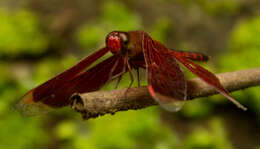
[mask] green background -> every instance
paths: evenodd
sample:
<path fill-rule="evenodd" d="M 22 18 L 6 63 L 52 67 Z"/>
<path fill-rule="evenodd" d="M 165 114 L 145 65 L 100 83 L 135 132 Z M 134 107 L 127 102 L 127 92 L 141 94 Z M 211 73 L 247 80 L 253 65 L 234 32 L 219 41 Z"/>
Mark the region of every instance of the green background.
<path fill-rule="evenodd" d="M 119 112 L 112 116 L 108 115 L 83 122 L 80 115 L 67 108 L 55 111 L 44 115 L 33 117 L 22 117 L 12 106 L 29 90 L 76 63 L 76 62 L 105 45 L 105 38 L 108 33 L 114 30 L 143 30 L 149 33 L 153 38 L 162 42 L 168 47 L 180 50 L 198 51 L 211 55 L 211 61 L 202 65 L 216 73 L 259 67 L 260 61 L 258 57 L 260 53 L 260 1 L 254 0 L 194 0 L 127 0 L 123 1 L 101 0 L 92 1 L 88 0 L 54 0 L 50 1 L 42 0 L 0 0 L 0 148 L 12 149 L 27 148 L 25 149 L 40 148 L 56 149 L 60 148 L 93 149 L 183 149 L 260 149 L 260 102 L 259 87 L 252 88 L 232 93 L 234 97 L 250 109 L 245 112 L 237 108 L 230 102 L 222 96 L 218 95 L 187 102 L 181 111 L 176 113 L 170 113 L 161 109 L 157 106 L 135 111 Z M 121 83 L 120 87 L 127 87 L 130 81 L 127 74 Z M 114 88 L 114 84 L 110 83 L 104 87 L 111 90 Z M 146 85 L 145 76 L 143 71 L 142 84 Z M 193 77 L 190 73 L 185 72 L 187 77 Z"/>

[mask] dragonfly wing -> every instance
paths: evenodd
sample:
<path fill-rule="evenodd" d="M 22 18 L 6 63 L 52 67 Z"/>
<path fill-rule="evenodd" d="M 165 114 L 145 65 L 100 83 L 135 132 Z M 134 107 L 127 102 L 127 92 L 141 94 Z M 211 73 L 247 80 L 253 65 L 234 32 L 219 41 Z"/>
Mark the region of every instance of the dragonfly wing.
<path fill-rule="evenodd" d="M 81 93 L 95 91 L 99 89 L 105 84 L 113 78 L 119 74 L 124 71 L 124 67 L 123 58 L 117 55 L 115 55 L 111 57 L 98 64 L 97 65 L 73 80 L 72 80 L 75 84 L 74 86 L 73 84 L 75 91 L 73 92 Z"/>
<path fill-rule="evenodd" d="M 178 111 L 182 106 L 186 97 L 186 83 L 183 72 L 172 56 L 168 53 L 168 49 L 163 46 L 162 44 L 157 41 L 153 40 L 148 36 L 144 36 L 143 43 L 143 50 L 146 64 L 147 68 L 148 84 L 148 88 L 151 95 L 163 108 L 169 111 Z"/>
<path fill-rule="evenodd" d="M 50 111 L 48 110 L 52 107 L 61 107 L 67 105 L 68 103 L 65 98 L 62 100 L 56 100 L 57 96 L 56 95 L 57 90 L 65 88 L 67 84 L 77 76 L 78 76 L 89 66 L 95 61 L 99 58 L 101 57 L 108 52 L 108 48 L 103 48 L 84 59 L 74 66 L 70 68 L 62 73 L 49 80 L 41 85 L 29 91 L 16 105 L 16 109 L 17 109 L 26 115 L 33 115 L 43 113 L 47 113 L 44 111 Z M 64 94 L 64 96 L 66 95 L 68 94 Z"/>
<path fill-rule="evenodd" d="M 244 110 L 248 109 L 242 105 L 236 100 L 231 96 L 230 95 L 228 91 L 222 86 L 219 80 L 215 75 L 204 68 L 195 63 L 194 63 L 188 59 L 181 57 L 177 55 L 174 55 L 175 58 L 186 67 L 193 73 L 208 84 L 213 87 L 219 92 L 231 101 L 240 108 Z"/>
<path fill-rule="evenodd" d="M 109 77 L 111 77 L 116 74 L 114 73 L 110 76 L 111 69 L 112 69 L 120 58 L 119 57 L 114 55 L 110 57 L 91 68 L 85 72 L 82 73 L 71 80 L 66 82 L 60 86 L 61 87 L 54 89 L 56 90 L 52 93 L 55 98 L 49 98 L 42 101 L 42 103 L 47 104 L 45 105 L 50 105 L 53 107 L 60 107 L 68 105 L 70 103 L 69 99 L 72 94 L 75 93 L 83 93 L 88 92 L 95 91 L 101 88 L 109 79 Z M 120 69 L 118 67 L 123 65 L 117 65 L 116 69 Z"/>

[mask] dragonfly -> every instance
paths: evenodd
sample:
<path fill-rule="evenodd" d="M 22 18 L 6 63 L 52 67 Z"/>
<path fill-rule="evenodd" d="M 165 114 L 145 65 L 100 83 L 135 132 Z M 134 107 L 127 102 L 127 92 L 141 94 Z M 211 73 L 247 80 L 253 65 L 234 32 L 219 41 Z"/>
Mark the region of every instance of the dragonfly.
<path fill-rule="evenodd" d="M 21 100 L 17 103 L 16 108 L 24 115 L 36 115 L 48 112 L 49 110 L 66 106 L 70 104 L 70 98 L 73 93 L 82 93 L 96 91 L 105 85 L 109 81 L 117 79 L 116 87 L 118 85 L 123 75 L 128 72 L 130 76 L 130 83 L 128 89 L 132 86 L 134 79 L 133 71 L 137 72 L 138 87 L 140 84 L 139 69 L 145 69 L 148 82 L 147 87 L 151 96 L 160 106 L 169 111 L 176 111 L 180 110 L 187 96 L 187 82 L 179 63 L 184 65 L 187 69 L 197 76 L 206 83 L 211 86 L 241 109 L 246 110 L 246 108 L 231 96 L 227 90 L 222 86 L 218 78 L 212 72 L 193 62 L 196 61 L 203 62 L 208 61 L 209 57 L 201 53 L 197 52 L 180 51 L 168 48 L 158 41 L 154 39 L 147 33 L 141 30 L 124 32 L 122 31 L 114 31 L 109 33 L 106 37 L 106 46 L 100 49 L 82 60 L 75 65 L 26 93 Z M 92 67 L 89 66 L 109 52 L 113 55 Z"/>

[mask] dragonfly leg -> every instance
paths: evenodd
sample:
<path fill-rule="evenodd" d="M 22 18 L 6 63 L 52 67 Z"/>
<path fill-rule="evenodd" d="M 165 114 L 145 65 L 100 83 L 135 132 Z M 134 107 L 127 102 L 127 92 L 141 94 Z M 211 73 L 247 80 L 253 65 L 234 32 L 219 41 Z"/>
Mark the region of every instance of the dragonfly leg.
<path fill-rule="evenodd" d="M 127 62 L 127 68 L 128 68 L 131 81 L 129 85 L 128 89 L 131 88 L 132 85 L 134 81 L 134 78 L 131 67 L 128 61 L 128 58 L 125 59 L 127 59 L 126 64 Z"/>
<path fill-rule="evenodd" d="M 116 81 L 115 89 L 117 89 L 122 77 L 122 76 L 121 74 L 118 78 L 117 83 Z"/>
<path fill-rule="evenodd" d="M 134 81 L 134 76 L 133 75 L 131 66 L 128 60 L 128 56 L 126 55 L 124 60 L 125 60 L 126 65 L 128 69 L 131 81 L 129 85 L 124 94 L 125 98 L 127 98 L 127 92 L 131 87 Z"/>
<path fill-rule="evenodd" d="M 113 80 L 117 78 L 122 76 L 126 71 L 126 62 L 127 64 L 126 60 L 124 60 L 123 69 L 121 72 L 111 77 L 110 80 Z M 121 78 L 120 79 L 118 83 L 120 82 Z"/>
<path fill-rule="evenodd" d="M 126 71 L 127 70 L 123 70 L 123 71 L 117 74 L 110 78 L 112 79 L 109 80 L 113 80 L 123 75 Z"/>
<path fill-rule="evenodd" d="M 119 63 L 119 59 L 115 63 L 114 66 L 112 68 L 109 74 L 109 78 L 111 78 L 110 80 L 112 80 L 112 78 L 116 78 L 113 76 L 113 73 L 115 69 L 118 66 L 118 63 Z M 113 77 L 112 76 L 113 76 Z"/>
<path fill-rule="evenodd" d="M 114 80 L 114 79 L 118 78 L 117 83 L 116 81 L 115 89 L 117 89 L 122 77 L 122 76 L 126 71 L 126 67 L 127 61 L 126 57 L 123 62 L 123 70 L 119 73 L 111 77 L 110 80 Z M 113 69 L 112 73 L 114 71 Z"/>
<path fill-rule="evenodd" d="M 138 87 L 140 87 L 140 75 L 139 68 L 136 68 L 137 76 L 138 83 Z"/>

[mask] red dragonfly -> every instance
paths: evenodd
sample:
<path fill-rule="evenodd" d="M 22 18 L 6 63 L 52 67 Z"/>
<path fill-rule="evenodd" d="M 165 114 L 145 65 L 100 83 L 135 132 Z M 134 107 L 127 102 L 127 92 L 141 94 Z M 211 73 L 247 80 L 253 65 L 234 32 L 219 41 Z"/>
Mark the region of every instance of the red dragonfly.
<path fill-rule="evenodd" d="M 99 90 L 104 84 L 111 80 L 118 79 L 118 84 L 123 74 L 129 72 L 131 80 L 129 87 L 131 87 L 134 80 L 132 70 L 136 70 L 139 84 L 139 68 L 146 69 L 148 80 L 148 88 L 151 95 L 164 109 L 171 111 L 176 111 L 180 109 L 187 95 L 186 86 L 187 86 L 184 74 L 177 62 L 181 63 L 193 73 L 231 101 L 241 109 L 246 110 L 246 108 L 229 95 L 228 91 L 222 86 L 219 80 L 215 75 L 204 68 L 194 63 L 193 61 L 207 61 L 208 57 L 200 53 L 194 52 L 177 51 L 166 47 L 158 41 L 154 40 L 145 31 L 128 31 L 130 32 L 113 31 L 106 36 L 106 47 L 99 50 L 82 60 L 77 64 L 28 92 L 19 102 L 16 107 L 23 115 L 34 115 L 46 112 L 49 109 L 62 107 L 68 105 L 70 96 L 74 93 L 81 93 Z M 85 69 L 90 66 L 90 65 L 110 51 L 113 55 L 89 69 Z"/>

